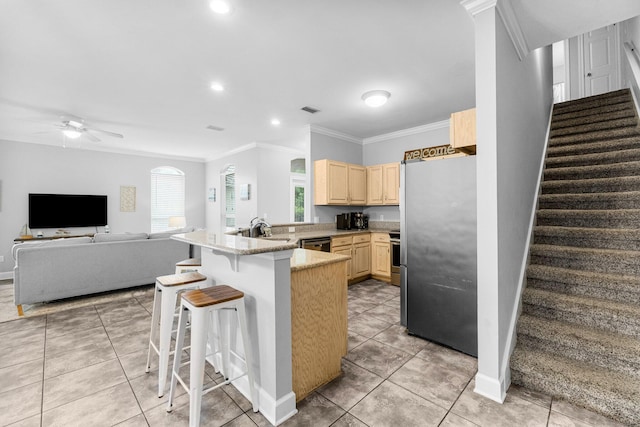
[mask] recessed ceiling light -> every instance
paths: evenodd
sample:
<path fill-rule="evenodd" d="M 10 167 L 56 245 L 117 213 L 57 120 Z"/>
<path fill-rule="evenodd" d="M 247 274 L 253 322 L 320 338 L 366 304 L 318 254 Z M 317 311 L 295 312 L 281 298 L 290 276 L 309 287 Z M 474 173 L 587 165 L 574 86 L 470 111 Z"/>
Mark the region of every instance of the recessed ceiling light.
<path fill-rule="evenodd" d="M 276 118 L 275 118 L 271 120 L 271 124 L 275 126 L 277 126 L 281 124 L 280 120 Z"/>
<path fill-rule="evenodd" d="M 211 0 L 209 4 L 210 7 L 213 12 L 217 14 L 225 15 L 230 13 L 231 11 L 231 7 L 228 1 L 222 0 Z"/>
<path fill-rule="evenodd" d="M 211 89 L 218 92 L 224 91 L 224 86 L 221 84 L 217 82 L 213 82 L 210 86 Z"/>
<path fill-rule="evenodd" d="M 373 90 L 367 92 L 362 95 L 362 99 L 368 106 L 373 107 L 378 107 L 384 105 L 387 101 L 390 96 L 389 92 L 382 90 Z"/>

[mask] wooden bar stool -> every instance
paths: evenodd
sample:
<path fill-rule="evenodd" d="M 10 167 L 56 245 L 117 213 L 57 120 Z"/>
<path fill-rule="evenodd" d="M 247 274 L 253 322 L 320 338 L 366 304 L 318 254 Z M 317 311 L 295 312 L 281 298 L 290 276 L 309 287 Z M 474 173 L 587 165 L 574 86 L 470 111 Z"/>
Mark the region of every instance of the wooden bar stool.
<path fill-rule="evenodd" d="M 202 270 L 201 258 L 189 258 L 176 263 L 176 267 L 175 272 L 177 274 L 185 272 L 191 272 L 196 271 L 202 273 L 201 268 Z"/>
<path fill-rule="evenodd" d="M 246 323 L 244 297 L 244 293 L 226 285 L 219 285 L 211 287 L 182 293 L 174 360 L 171 379 L 171 384 L 167 412 L 171 412 L 175 390 L 178 380 L 190 396 L 189 426 L 198 426 L 200 421 L 201 403 L 203 395 L 217 388 L 230 383 L 246 375 L 249 383 L 249 392 L 254 412 L 258 412 L 258 406 L 254 391 L 254 381 L 251 357 L 252 352 Z M 222 363 L 222 372 L 225 378 L 224 382 L 203 391 L 203 383 L 204 365 L 207 357 L 206 350 L 207 338 L 211 337 L 212 319 L 213 312 L 217 312 L 221 333 L 219 334 Z M 232 352 L 238 359 L 242 358 L 230 349 L 229 340 L 229 333 L 225 334 L 221 330 L 228 330 L 229 323 L 224 328 L 223 317 L 221 313 L 227 309 L 234 309 L 237 314 L 245 355 L 244 360 L 246 371 L 230 379 L 229 357 Z M 190 361 L 182 365 L 181 361 L 188 314 L 191 314 L 191 334 Z M 190 363 L 190 371 L 189 388 L 179 374 L 179 368 Z"/>
<path fill-rule="evenodd" d="M 154 351 L 159 357 L 158 390 L 158 396 L 163 397 L 167 378 L 172 334 L 178 294 L 185 291 L 207 286 L 207 277 L 197 272 L 184 273 L 162 276 L 156 278 L 149 344 L 146 370 L 149 374 L 151 362 L 151 352 Z"/>

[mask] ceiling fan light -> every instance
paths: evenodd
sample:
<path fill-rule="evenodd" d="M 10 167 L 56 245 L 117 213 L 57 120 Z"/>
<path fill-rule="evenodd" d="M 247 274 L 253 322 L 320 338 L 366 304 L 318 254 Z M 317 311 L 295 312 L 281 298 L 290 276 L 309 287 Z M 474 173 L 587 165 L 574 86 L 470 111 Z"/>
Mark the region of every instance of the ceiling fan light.
<path fill-rule="evenodd" d="M 211 0 L 209 4 L 210 7 L 213 12 L 217 14 L 225 15 L 230 13 L 231 11 L 231 7 L 228 1 L 222 0 Z"/>
<path fill-rule="evenodd" d="M 362 95 L 362 99 L 365 103 L 367 105 L 374 108 L 384 105 L 387 101 L 391 94 L 387 91 L 381 90 L 373 90 L 367 92 Z"/>
<path fill-rule="evenodd" d="M 77 130 L 71 129 L 65 129 L 62 131 L 65 136 L 71 139 L 75 139 L 80 137 L 81 136 L 81 132 Z"/>
<path fill-rule="evenodd" d="M 82 123 L 73 120 L 69 120 L 67 124 L 75 128 L 80 128 L 82 127 Z"/>

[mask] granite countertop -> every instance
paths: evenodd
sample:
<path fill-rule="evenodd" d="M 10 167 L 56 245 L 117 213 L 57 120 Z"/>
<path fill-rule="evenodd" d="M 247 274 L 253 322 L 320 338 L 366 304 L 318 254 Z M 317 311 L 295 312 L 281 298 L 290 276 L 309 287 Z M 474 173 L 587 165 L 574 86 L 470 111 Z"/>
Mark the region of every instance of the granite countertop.
<path fill-rule="evenodd" d="M 206 230 L 202 230 L 193 232 L 172 235 L 171 238 L 194 245 L 220 252 L 237 255 L 247 255 L 288 250 L 294 249 L 298 247 L 297 242 L 282 240 L 244 237 L 213 232 Z"/>
<path fill-rule="evenodd" d="M 293 272 L 318 267 L 320 266 L 350 260 L 349 256 L 325 252 L 300 249 L 295 249 L 291 258 L 291 271 Z"/>
<path fill-rule="evenodd" d="M 261 238 L 263 240 L 286 240 L 297 244 L 302 239 L 306 239 L 326 237 L 333 237 L 353 235 L 373 233 L 379 232 L 388 234 L 389 230 L 377 230 L 373 229 L 357 230 L 340 230 L 335 229 L 331 230 L 321 230 L 290 233 L 274 234 L 271 237 Z"/>

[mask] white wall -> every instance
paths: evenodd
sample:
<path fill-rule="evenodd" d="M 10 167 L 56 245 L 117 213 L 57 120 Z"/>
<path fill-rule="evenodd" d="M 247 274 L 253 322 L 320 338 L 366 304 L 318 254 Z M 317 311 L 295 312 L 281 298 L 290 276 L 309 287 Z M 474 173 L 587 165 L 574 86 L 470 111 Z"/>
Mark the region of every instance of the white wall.
<path fill-rule="evenodd" d="M 309 188 L 313 193 L 313 162 L 317 160 L 326 159 L 336 160 L 356 164 L 363 164 L 363 150 L 361 144 L 345 140 L 338 137 L 330 136 L 310 130 L 309 152 L 308 157 L 311 160 L 308 166 L 309 182 Z M 335 222 L 335 215 L 342 212 L 357 211 L 361 211 L 363 207 L 348 207 L 314 206 L 311 200 L 310 218 L 314 222 L 316 217 L 320 223 Z"/>
<path fill-rule="evenodd" d="M 531 214 L 536 202 L 538 180 L 545 144 L 549 115 L 552 104 L 552 64 L 551 47 L 545 47 L 530 53 L 523 61 L 519 60 L 505 26 L 494 7 L 476 15 L 476 94 L 478 127 L 477 162 L 478 214 L 478 336 L 479 342 L 478 373 L 476 380 L 476 391 L 495 400 L 502 401 L 510 382 L 509 359 L 512 342 L 512 321 L 519 305 L 522 265 L 528 251 L 528 242 Z"/>
<path fill-rule="evenodd" d="M 4 262 L 0 264 L 0 272 L 13 271 L 13 261 L 10 251 L 14 238 L 18 237 L 21 228 L 28 220 L 28 193 L 96 194 L 108 196 L 108 222 L 112 232 L 150 232 L 150 170 L 159 166 L 171 166 L 183 171 L 186 176 L 186 224 L 201 227 L 205 226 L 204 215 L 205 196 L 204 185 L 204 163 L 172 160 L 161 158 L 110 153 L 6 141 L 0 140 L 0 255 L 4 256 Z M 131 213 L 119 211 L 121 185 L 136 187 L 136 211 Z M 46 234 L 52 234 L 57 230 L 42 230 Z M 95 232 L 95 227 L 85 231 Z"/>
<path fill-rule="evenodd" d="M 206 163 L 206 189 L 216 188 L 216 202 L 208 201 L 206 205 L 206 227 L 213 230 L 222 230 L 225 224 L 221 221 L 223 213 L 224 187 L 220 172 L 233 163 L 236 168 L 236 227 L 248 227 L 252 218 L 267 214 L 267 221 L 274 224 L 289 223 L 290 189 L 290 161 L 296 158 L 305 157 L 304 153 L 278 146 L 272 146 L 265 144 L 251 144 L 246 150 L 218 159 Z M 251 195 L 249 200 L 240 200 L 240 188 L 241 184 L 250 184 Z"/>
<path fill-rule="evenodd" d="M 404 132 L 399 132 L 400 136 L 385 138 L 385 140 L 377 142 L 365 143 L 363 150 L 364 166 L 403 161 L 404 152 L 414 149 L 449 144 L 449 125 L 447 120 L 429 125 L 422 126 L 423 130 L 411 129 Z M 375 206 L 365 208 L 364 212 L 369 215 L 371 221 L 400 221 L 400 212 L 398 206 Z M 469 106 L 466 108 L 471 108 L 474 106 Z"/>

